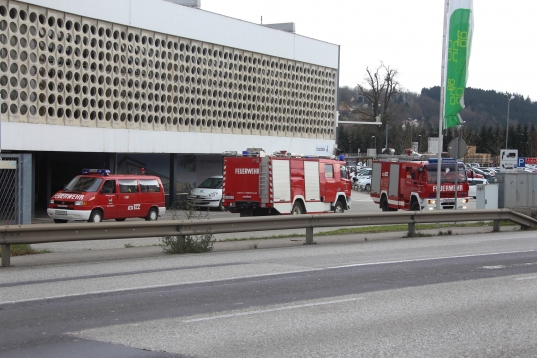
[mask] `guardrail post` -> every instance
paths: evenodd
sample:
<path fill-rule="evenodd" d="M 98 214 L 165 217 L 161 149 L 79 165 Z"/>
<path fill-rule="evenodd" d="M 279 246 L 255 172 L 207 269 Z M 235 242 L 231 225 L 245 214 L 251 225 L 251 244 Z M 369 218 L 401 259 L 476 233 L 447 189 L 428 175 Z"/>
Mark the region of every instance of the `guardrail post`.
<path fill-rule="evenodd" d="M 9 267 L 10 265 L 10 245 L 0 245 L 1 251 L 1 266 L 4 267 Z"/>
<path fill-rule="evenodd" d="M 307 227 L 306 230 L 306 245 L 310 245 L 313 244 L 313 227 Z"/>
<path fill-rule="evenodd" d="M 500 230 L 500 220 L 493 220 L 493 232 L 499 232 Z"/>
<path fill-rule="evenodd" d="M 411 237 L 415 236 L 416 234 L 415 223 L 409 223 L 408 226 L 408 236 Z"/>

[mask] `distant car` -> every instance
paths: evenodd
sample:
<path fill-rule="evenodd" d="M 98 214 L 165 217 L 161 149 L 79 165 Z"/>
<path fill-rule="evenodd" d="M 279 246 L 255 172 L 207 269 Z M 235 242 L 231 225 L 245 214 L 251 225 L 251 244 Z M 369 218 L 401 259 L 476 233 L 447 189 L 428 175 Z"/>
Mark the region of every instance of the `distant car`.
<path fill-rule="evenodd" d="M 363 191 L 370 191 L 371 183 L 371 176 L 364 176 L 360 178 L 357 183 L 359 189 Z"/>
<path fill-rule="evenodd" d="M 471 197 L 476 198 L 476 185 L 479 184 L 487 184 L 489 183 L 487 179 L 481 178 L 468 178 L 469 189 L 468 196 Z"/>
<path fill-rule="evenodd" d="M 206 179 L 197 187 L 193 189 L 187 199 L 190 204 L 196 207 L 215 208 L 223 212 L 224 208 L 222 205 L 222 192 L 223 176 L 213 176 Z"/>

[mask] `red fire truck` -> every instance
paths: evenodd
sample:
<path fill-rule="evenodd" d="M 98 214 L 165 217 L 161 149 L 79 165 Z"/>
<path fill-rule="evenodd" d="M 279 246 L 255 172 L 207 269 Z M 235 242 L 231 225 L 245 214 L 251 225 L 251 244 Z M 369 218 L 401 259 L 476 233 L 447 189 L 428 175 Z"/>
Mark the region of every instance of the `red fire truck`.
<path fill-rule="evenodd" d="M 437 175 L 441 175 L 440 204 L 441 209 L 468 209 L 468 192 L 469 188 L 463 162 L 458 163 L 452 158 L 442 158 L 441 172 L 438 173 L 438 162 L 436 158 L 432 158 L 427 161 L 413 161 L 408 159 L 396 161 L 392 158 L 373 161 L 370 195 L 374 202 L 384 211 L 411 210 L 415 211 L 424 210 L 435 210 L 437 206 Z M 457 194 L 455 199 L 455 191 Z"/>
<path fill-rule="evenodd" d="M 252 216 L 325 213 L 330 212 L 341 213 L 345 210 L 350 209 L 352 188 L 348 170 L 345 161 L 327 158 L 302 156 L 290 154 L 284 151 L 268 155 L 261 150 L 246 151 L 241 155 L 224 156 L 223 175 L 223 206 L 232 213 L 239 213 L 243 216 Z"/>

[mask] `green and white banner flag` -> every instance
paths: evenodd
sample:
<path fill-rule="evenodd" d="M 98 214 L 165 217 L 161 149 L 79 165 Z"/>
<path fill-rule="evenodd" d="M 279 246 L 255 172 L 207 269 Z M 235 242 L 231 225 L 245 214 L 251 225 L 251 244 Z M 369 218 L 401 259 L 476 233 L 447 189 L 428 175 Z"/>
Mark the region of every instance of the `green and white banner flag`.
<path fill-rule="evenodd" d="M 449 5 L 447 19 L 446 44 L 446 48 L 444 62 L 444 82 L 442 85 L 444 93 L 444 128 L 449 128 L 454 127 L 462 123 L 459 113 L 464 107 L 464 93 L 466 86 L 468 74 L 468 66 L 470 55 L 471 42 L 473 31 L 473 0 L 449 0 Z"/>

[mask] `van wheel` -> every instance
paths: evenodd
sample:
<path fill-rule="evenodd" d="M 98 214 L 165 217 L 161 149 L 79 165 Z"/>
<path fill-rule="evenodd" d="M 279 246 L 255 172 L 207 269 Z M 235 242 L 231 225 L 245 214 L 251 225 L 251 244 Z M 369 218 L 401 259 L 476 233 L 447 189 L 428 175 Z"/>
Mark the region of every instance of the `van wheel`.
<path fill-rule="evenodd" d="M 302 205 L 298 202 L 294 204 L 291 213 L 293 215 L 301 215 L 305 213 L 305 211 Z"/>
<path fill-rule="evenodd" d="M 59 219 L 54 219 L 54 223 L 67 223 L 68 221 L 69 220 Z"/>
<path fill-rule="evenodd" d="M 335 206 L 334 207 L 334 213 L 344 213 L 344 209 L 343 205 L 341 201 L 337 201 Z"/>
<path fill-rule="evenodd" d="M 102 222 L 102 214 L 99 210 L 96 210 L 92 211 L 89 220 L 88 218 L 88 222 Z"/>
<path fill-rule="evenodd" d="M 415 201 L 411 203 L 410 210 L 413 211 L 421 211 L 421 208 L 419 202 Z"/>
<path fill-rule="evenodd" d="M 120 221 L 124 221 L 127 219 L 123 218 L 116 218 L 115 221 L 122 222 Z"/>
<path fill-rule="evenodd" d="M 148 213 L 145 219 L 147 221 L 157 221 L 158 217 L 158 213 L 156 208 L 151 208 Z"/>

